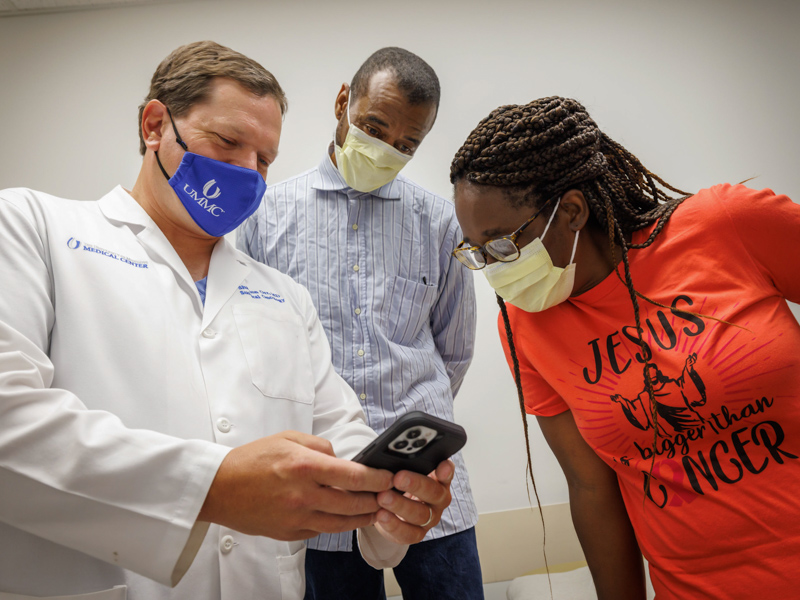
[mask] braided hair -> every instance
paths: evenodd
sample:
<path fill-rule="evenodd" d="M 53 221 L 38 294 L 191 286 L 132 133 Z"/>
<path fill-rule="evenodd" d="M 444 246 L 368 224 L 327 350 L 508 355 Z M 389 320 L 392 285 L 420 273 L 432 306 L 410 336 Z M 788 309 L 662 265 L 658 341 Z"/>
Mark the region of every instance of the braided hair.
<path fill-rule="evenodd" d="M 591 217 L 608 235 L 610 255 L 613 265 L 618 265 L 617 248 L 621 250 L 625 283 L 633 304 L 638 341 L 643 356 L 647 356 L 640 319 L 638 297 L 663 307 L 636 291 L 631 278 L 628 250 L 648 247 L 659 234 L 676 208 L 690 195 L 670 185 L 644 167 L 636 157 L 601 131 L 583 106 L 575 100 L 561 97 L 545 97 L 524 105 L 505 105 L 494 110 L 472 131 L 452 161 L 450 179 L 453 184 L 463 181 L 504 188 L 512 205 L 541 207 L 551 198 L 572 189 L 581 191 L 590 209 Z M 502 315 L 513 365 L 525 436 L 529 474 L 538 500 L 533 474 L 525 406 L 517 358 L 505 302 L 497 295 Z M 656 403 L 646 363 L 642 372 L 649 398 L 654 432 L 653 445 L 657 443 L 658 429 Z M 631 233 L 649 226 L 656 224 L 648 238 L 640 244 L 629 243 Z M 646 477 L 646 492 L 651 477 Z M 651 475 L 656 453 L 650 466 Z"/>

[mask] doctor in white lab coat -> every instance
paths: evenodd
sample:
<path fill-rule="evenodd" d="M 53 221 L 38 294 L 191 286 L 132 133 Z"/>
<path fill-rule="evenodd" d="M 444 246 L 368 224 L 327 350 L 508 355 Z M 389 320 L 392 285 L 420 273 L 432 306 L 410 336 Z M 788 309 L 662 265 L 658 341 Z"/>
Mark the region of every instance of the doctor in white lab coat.
<path fill-rule="evenodd" d="M 178 70 L 206 78 L 204 96 L 170 116 L 167 105 L 154 96 L 141 110 L 144 165 L 131 192 L 119 186 L 97 202 L 72 202 L 22 188 L 0 193 L 0 600 L 46 597 L 90 598 L 100 600 L 303 598 L 303 539 L 321 532 L 359 528 L 362 555 L 377 568 L 397 564 L 409 543 L 419 541 L 448 504 L 452 463 L 443 463 L 431 478 L 403 472 L 395 476 L 333 457 L 350 457 L 376 436 L 364 423 L 356 396 L 331 367 L 329 346 L 307 291 L 287 277 L 241 254 L 179 199 L 170 176 L 182 170 L 185 152 L 265 173 L 276 155 L 285 100 L 280 89 L 258 95 L 228 64 L 263 67 L 226 48 L 205 42 L 179 48 L 158 67 L 153 84 Z M 231 213 L 237 209 L 219 196 L 215 205 Z M 206 186 L 206 197 L 226 186 Z M 392 487 L 408 492 L 417 500 L 397 494 Z"/>

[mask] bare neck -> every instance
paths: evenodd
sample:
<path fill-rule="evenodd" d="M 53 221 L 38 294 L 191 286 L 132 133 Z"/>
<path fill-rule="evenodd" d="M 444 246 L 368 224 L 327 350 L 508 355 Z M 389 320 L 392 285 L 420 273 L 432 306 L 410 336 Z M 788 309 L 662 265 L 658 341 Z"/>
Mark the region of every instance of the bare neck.
<path fill-rule="evenodd" d="M 130 194 L 142 207 L 156 224 L 170 243 L 186 267 L 195 282 L 207 276 L 212 252 L 220 238 L 210 237 L 199 230 L 159 171 L 157 175 L 163 178 L 156 180 L 153 169 L 147 169 L 144 165 Z M 149 154 L 145 159 L 154 160 Z"/>
<path fill-rule="evenodd" d="M 585 292 L 594 287 L 606 278 L 622 260 L 622 250 L 617 247 L 615 256 L 612 258 L 609 239 L 606 233 L 590 225 L 585 230 L 588 241 L 579 261 L 575 258 L 581 273 L 580 277 L 576 276 L 575 288 L 572 295 L 578 295 Z"/>

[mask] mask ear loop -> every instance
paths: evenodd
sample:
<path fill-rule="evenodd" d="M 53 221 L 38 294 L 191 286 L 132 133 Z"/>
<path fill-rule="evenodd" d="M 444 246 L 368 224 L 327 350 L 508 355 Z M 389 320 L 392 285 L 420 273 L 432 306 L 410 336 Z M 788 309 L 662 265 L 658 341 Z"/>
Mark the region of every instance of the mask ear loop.
<path fill-rule="evenodd" d="M 188 152 L 188 147 L 181 137 L 176 127 L 174 120 L 168 107 L 164 106 L 167 110 L 173 130 L 175 134 L 176 138 L 176 142 L 183 148 L 185 152 Z M 167 173 L 161 163 L 158 155 L 158 151 L 154 151 L 157 162 L 160 169 L 167 180 L 169 181 L 171 178 Z"/>
<path fill-rule="evenodd" d="M 554 209 L 540 238 L 542 242 L 548 230 L 560 205 L 561 200 L 563 196 L 558 199 L 559 200 Z"/>
<path fill-rule="evenodd" d="M 575 236 L 572 252 L 570 260 L 568 264 L 573 264 L 576 252 L 579 234 L 581 230 L 577 230 Z"/>
<path fill-rule="evenodd" d="M 546 234 L 552 222 L 560 204 L 562 196 L 554 209 L 542 234 L 540 238 L 542 241 Z M 580 230 L 577 230 L 575 236 L 572 252 L 570 260 L 568 264 L 572 264 L 574 262 Z"/>
<path fill-rule="evenodd" d="M 350 105 L 351 90 L 349 88 L 348 91 L 347 108 L 345 112 L 347 119 L 348 127 L 348 131 L 350 127 L 350 121 L 349 117 Z M 336 128 L 335 126 L 333 137 L 333 142 L 335 147 L 339 147 L 336 141 Z"/>
<path fill-rule="evenodd" d="M 188 147 L 181 137 L 176 127 L 174 120 L 168 107 L 166 107 L 171 123 L 173 130 L 176 136 L 176 140 L 179 145 L 184 149 L 184 151 L 188 152 Z"/>

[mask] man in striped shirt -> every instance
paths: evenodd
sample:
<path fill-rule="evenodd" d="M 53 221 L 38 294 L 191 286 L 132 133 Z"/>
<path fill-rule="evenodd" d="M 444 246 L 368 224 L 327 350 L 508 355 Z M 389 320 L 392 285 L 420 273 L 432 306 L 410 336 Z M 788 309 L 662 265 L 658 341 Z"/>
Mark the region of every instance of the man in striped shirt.
<path fill-rule="evenodd" d="M 451 253 L 462 238 L 452 203 L 398 174 L 434 124 L 440 97 L 439 81 L 433 69 L 416 55 L 399 48 L 383 48 L 368 58 L 349 84 L 343 84 L 335 100 L 336 134 L 319 166 L 269 188 L 260 207 L 238 232 L 238 247 L 251 256 L 291 276 L 310 291 L 331 346 L 334 368 L 358 393 L 369 425 L 380 433 L 406 412 L 419 410 L 453 421 L 453 402 L 472 357 L 475 327 L 475 301 L 471 273 L 452 260 Z M 461 453 L 453 457 L 457 469 L 451 488 L 453 500 L 440 521 L 394 570 L 405 600 L 484 598 L 474 530 L 477 513 Z M 370 568 L 353 549 L 353 533 L 321 535 L 308 541 L 306 600 L 340 599 L 373 600 L 385 597 L 382 572 Z"/>

